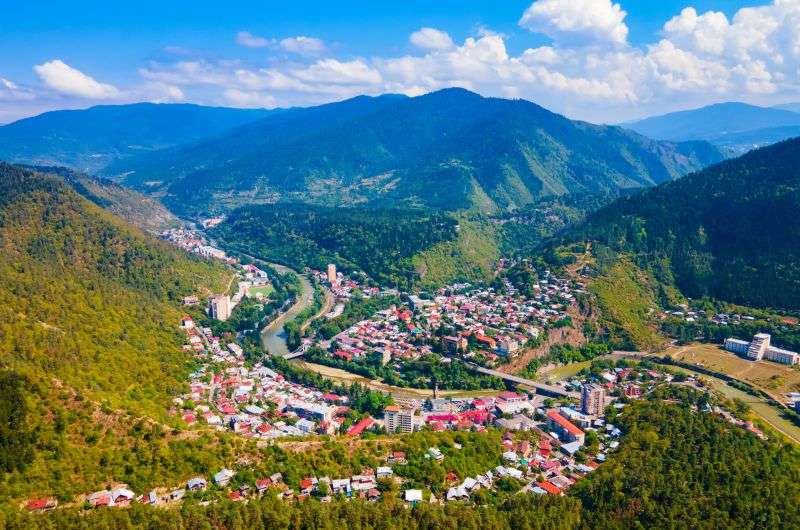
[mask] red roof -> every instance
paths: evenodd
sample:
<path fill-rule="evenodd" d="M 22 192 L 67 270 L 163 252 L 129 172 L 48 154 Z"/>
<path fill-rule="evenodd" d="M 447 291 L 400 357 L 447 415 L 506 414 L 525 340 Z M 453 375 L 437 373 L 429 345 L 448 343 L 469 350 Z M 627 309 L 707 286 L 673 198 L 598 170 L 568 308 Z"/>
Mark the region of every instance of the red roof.
<path fill-rule="evenodd" d="M 578 436 L 584 434 L 582 430 L 576 426 L 557 412 L 554 410 L 552 410 L 547 413 L 548 418 L 555 422 L 562 428 L 571 434 Z"/>
<path fill-rule="evenodd" d="M 256 487 L 259 489 L 263 489 L 268 488 L 271 484 L 271 480 L 269 479 L 258 479 L 256 482 Z"/>
<path fill-rule="evenodd" d="M 234 491 L 229 494 L 229 498 L 232 500 L 238 500 L 242 498 L 242 496 L 240 492 L 238 491 Z"/>
<path fill-rule="evenodd" d="M 556 486 L 548 481 L 543 482 L 538 482 L 537 485 L 541 488 L 548 492 L 546 493 L 557 495 L 561 493 L 561 489 Z"/>
<path fill-rule="evenodd" d="M 458 416 L 451 414 L 441 414 L 439 415 L 431 415 L 427 417 L 427 422 L 435 422 L 439 421 L 444 422 L 455 422 L 459 420 Z"/>
<path fill-rule="evenodd" d="M 310 479 L 304 479 L 300 481 L 300 486 L 301 490 L 304 490 L 312 487 L 314 482 Z"/>
<path fill-rule="evenodd" d="M 45 498 L 35 499 L 30 501 L 26 504 L 26 508 L 31 511 L 42 510 L 46 509 L 50 504 L 52 500 Z"/>
<path fill-rule="evenodd" d="M 375 421 L 370 417 L 366 417 L 358 422 L 348 429 L 346 434 L 350 436 L 357 436 L 361 434 L 365 430 L 371 426 Z"/>

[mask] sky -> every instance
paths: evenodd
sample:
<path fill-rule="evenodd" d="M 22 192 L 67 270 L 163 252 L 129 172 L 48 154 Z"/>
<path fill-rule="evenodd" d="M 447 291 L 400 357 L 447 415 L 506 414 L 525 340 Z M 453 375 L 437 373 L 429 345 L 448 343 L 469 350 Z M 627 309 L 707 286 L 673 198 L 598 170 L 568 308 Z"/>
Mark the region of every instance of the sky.
<path fill-rule="evenodd" d="M 389 2 L 311 1 L 300 2 L 195 0 L 187 2 L 139 0 L 135 2 L 0 0 L 0 124 L 51 110 L 144 101 L 266 108 L 315 105 L 363 94 L 402 93 L 413 96 L 456 85 L 489 96 L 527 99 L 570 117 L 601 123 L 617 123 L 723 101 L 743 101 L 763 106 L 800 101 L 800 0 L 508 0 L 450 0 Z"/>

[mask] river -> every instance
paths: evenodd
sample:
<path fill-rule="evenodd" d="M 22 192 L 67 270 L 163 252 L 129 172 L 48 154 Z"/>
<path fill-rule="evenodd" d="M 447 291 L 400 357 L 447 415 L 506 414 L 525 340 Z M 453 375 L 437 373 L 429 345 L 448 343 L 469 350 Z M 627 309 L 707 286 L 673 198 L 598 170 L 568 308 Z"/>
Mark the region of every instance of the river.
<path fill-rule="evenodd" d="M 272 263 L 267 264 L 280 274 L 285 274 L 289 272 L 295 272 L 300 281 L 302 291 L 298 297 L 296 302 L 285 312 L 278 317 L 261 331 L 261 338 L 262 346 L 266 352 L 272 355 L 279 355 L 283 356 L 289 353 L 286 341 L 285 323 L 293 319 L 300 313 L 312 305 L 314 300 L 314 289 L 307 277 L 285 266 Z"/>

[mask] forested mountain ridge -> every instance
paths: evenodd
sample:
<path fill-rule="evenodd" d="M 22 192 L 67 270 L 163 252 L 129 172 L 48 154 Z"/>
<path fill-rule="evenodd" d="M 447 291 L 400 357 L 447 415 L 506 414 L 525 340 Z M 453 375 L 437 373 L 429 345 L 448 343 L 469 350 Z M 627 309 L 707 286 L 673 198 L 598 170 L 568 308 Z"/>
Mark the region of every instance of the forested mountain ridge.
<path fill-rule="evenodd" d="M 108 168 L 109 174 L 123 175 L 126 183 L 148 192 L 163 194 L 166 205 L 188 214 L 234 207 L 242 204 L 290 200 L 332 205 L 376 204 L 388 206 L 421 205 L 452 210 L 471 208 L 484 212 L 520 207 L 541 198 L 576 193 L 614 193 L 624 189 L 650 186 L 673 179 L 722 159 L 717 149 L 703 142 L 677 143 L 653 141 L 628 130 L 573 121 L 527 101 L 486 98 L 462 89 L 448 89 L 412 98 L 394 95 L 358 98 L 312 108 L 282 111 L 214 139 L 121 161 Z"/>
<path fill-rule="evenodd" d="M 757 150 L 736 159 L 726 161 L 683 178 L 617 201 L 588 216 L 583 223 L 558 237 L 556 245 L 589 242 L 602 270 L 613 270 L 621 256 L 643 271 L 659 285 L 677 287 L 683 295 L 695 298 L 707 296 L 743 305 L 794 310 L 800 309 L 800 226 L 797 222 L 797 213 L 800 209 L 800 138 Z"/>
<path fill-rule="evenodd" d="M 79 110 L 63 110 L 53 111 L 0 126 L 0 158 L 11 162 L 52 166 L 67 166 L 76 170 L 94 172 L 101 169 L 114 160 L 131 156 L 140 152 L 163 148 L 211 136 L 266 116 L 270 111 L 259 109 L 240 109 L 183 104 L 136 103 L 124 105 L 101 105 Z"/>
<path fill-rule="evenodd" d="M 113 394 L 119 390 L 117 383 L 159 386 L 159 378 L 145 377 L 143 370 L 160 366 L 159 373 L 166 368 L 174 375 L 177 361 L 174 318 L 180 318 L 177 308 L 179 297 L 224 284 L 224 268 L 186 256 L 176 249 L 149 237 L 82 198 L 55 177 L 0 163 L 0 268 L 3 280 L 0 290 L 2 301 L 2 362 L 5 367 L 42 368 L 80 389 L 93 387 L 103 393 Z M 110 362 L 116 369 L 107 371 Z"/>
<path fill-rule="evenodd" d="M 157 232 L 166 228 L 175 227 L 181 224 L 179 220 L 157 200 L 103 178 L 95 177 L 63 167 L 37 166 L 28 166 L 35 171 L 55 175 L 61 178 L 74 190 L 83 197 L 141 229 L 152 232 Z"/>

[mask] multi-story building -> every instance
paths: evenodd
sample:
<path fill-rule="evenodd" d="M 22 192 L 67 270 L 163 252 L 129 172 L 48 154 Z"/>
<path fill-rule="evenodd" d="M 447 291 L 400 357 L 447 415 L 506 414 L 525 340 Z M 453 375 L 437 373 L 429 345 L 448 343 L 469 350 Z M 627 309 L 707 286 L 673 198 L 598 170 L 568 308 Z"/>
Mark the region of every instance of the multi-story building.
<path fill-rule="evenodd" d="M 756 361 L 764 359 L 784 364 L 793 365 L 800 364 L 800 353 L 782 349 L 771 345 L 771 335 L 764 333 L 759 333 L 753 336 L 753 341 L 748 342 L 732 338 L 727 338 L 724 345 L 725 349 L 734 353 L 743 354 L 748 358 Z"/>
<path fill-rule="evenodd" d="M 211 298 L 210 303 L 210 313 L 211 317 L 217 320 L 224 321 L 230 318 L 232 309 L 231 304 L 231 298 L 227 295 L 219 295 Z"/>
<path fill-rule="evenodd" d="M 401 408 L 396 405 L 389 405 L 384 410 L 384 421 L 386 429 L 388 433 L 409 433 L 414 431 L 414 422 L 415 410 L 411 409 Z"/>
<path fill-rule="evenodd" d="M 582 386 L 581 401 L 581 411 L 583 414 L 590 415 L 599 416 L 603 414 L 605 407 L 605 398 L 606 394 L 605 389 L 603 386 L 595 384 L 587 384 Z"/>
<path fill-rule="evenodd" d="M 750 345 L 750 342 L 741 340 L 733 338 L 727 338 L 725 341 L 724 348 L 729 351 L 740 354 L 746 354 Z"/>
<path fill-rule="evenodd" d="M 585 438 L 585 433 L 579 428 L 560 414 L 555 410 L 550 410 L 547 414 L 549 428 L 553 430 L 559 436 L 562 441 L 573 442 L 579 442 L 583 445 Z"/>
<path fill-rule="evenodd" d="M 331 285 L 335 285 L 337 281 L 337 276 L 336 265 L 332 263 L 327 265 L 327 278 L 329 282 Z"/>

